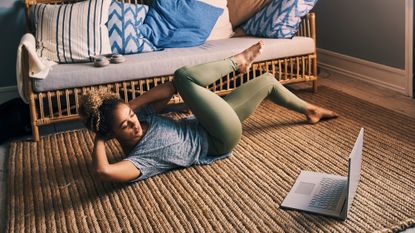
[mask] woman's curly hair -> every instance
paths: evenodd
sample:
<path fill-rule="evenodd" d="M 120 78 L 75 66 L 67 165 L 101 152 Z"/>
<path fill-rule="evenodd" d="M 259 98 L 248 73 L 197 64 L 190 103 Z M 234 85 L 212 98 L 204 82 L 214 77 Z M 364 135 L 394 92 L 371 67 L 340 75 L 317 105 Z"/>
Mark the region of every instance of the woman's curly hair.
<path fill-rule="evenodd" d="M 113 113 L 116 106 L 121 103 L 125 103 L 118 97 L 118 95 L 109 91 L 105 88 L 101 88 L 99 89 L 91 90 L 86 93 L 80 97 L 79 113 L 82 121 L 85 126 L 90 130 L 98 134 L 102 135 L 106 135 L 111 132 L 111 127 L 113 119 Z"/>

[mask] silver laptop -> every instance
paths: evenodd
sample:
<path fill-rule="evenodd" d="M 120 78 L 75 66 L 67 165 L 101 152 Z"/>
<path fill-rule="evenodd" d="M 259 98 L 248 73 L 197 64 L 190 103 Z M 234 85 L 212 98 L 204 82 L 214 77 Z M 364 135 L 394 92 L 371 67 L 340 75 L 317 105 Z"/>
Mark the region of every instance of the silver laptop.
<path fill-rule="evenodd" d="M 359 183 L 361 167 L 363 144 L 364 128 L 361 128 L 360 132 L 348 159 L 348 176 L 346 177 L 337 175 L 307 171 L 301 171 L 294 185 L 282 203 L 280 207 L 291 209 L 304 211 L 306 212 L 320 214 L 344 220 L 347 218 L 347 214 L 350 209 Z"/>

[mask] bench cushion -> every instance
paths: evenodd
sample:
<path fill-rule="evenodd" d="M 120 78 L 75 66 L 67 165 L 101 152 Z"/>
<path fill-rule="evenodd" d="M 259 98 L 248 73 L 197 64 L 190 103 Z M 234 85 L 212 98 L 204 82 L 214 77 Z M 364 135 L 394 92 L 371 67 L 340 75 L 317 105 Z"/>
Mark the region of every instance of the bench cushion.
<path fill-rule="evenodd" d="M 59 64 L 53 67 L 46 79 L 33 79 L 33 90 L 37 92 L 103 84 L 121 81 L 134 80 L 145 78 L 169 75 L 173 74 L 176 69 L 186 65 L 194 65 L 226 58 L 240 52 L 261 39 L 253 37 L 242 37 L 219 40 L 208 41 L 202 45 L 196 47 L 184 48 L 172 48 L 161 51 L 130 55 L 126 55 L 126 61 L 119 64 L 111 64 L 105 67 L 99 68 L 94 67 L 92 63 L 64 64 Z M 313 38 L 303 37 L 295 37 L 292 39 L 262 39 L 265 43 L 263 52 L 255 61 L 261 61 L 307 54 L 314 53 L 315 49 L 315 44 Z"/>

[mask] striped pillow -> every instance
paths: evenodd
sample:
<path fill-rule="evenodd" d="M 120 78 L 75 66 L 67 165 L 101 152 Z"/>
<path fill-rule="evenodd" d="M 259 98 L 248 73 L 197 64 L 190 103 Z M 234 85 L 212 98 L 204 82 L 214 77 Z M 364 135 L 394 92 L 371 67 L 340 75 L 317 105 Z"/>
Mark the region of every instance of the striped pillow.
<path fill-rule="evenodd" d="M 36 31 L 35 35 L 37 46 L 37 53 L 42 57 L 61 63 L 81 62 L 92 61 L 94 56 L 101 54 L 110 54 L 111 52 L 107 27 L 105 25 L 108 19 L 108 13 L 111 0 L 91 0 L 70 4 L 53 5 L 49 4 L 37 4 L 31 7 L 31 13 Z"/>

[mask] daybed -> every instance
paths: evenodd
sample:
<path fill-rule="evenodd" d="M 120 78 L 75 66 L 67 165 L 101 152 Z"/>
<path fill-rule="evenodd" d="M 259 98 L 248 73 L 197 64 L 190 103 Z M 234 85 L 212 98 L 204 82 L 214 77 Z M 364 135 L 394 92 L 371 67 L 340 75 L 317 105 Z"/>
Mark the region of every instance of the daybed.
<path fill-rule="evenodd" d="M 185 65 L 191 65 L 225 58 L 241 51 L 259 40 L 259 38 L 249 37 L 240 37 L 228 39 L 208 41 L 200 46 L 188 48 L 174 48 L 156 52 L 127 55 L 126 62 L 101 68 L 94 67 L 92 63 L 60 64 L 53 67 L 46 79 L 32 79 L 29 74 L 27 52 L 23 51 L 22 62 L 24 95 L 28 101 L 30 107 L 33 135 L 35 141 L 39 141 L 39 132 L 38 127 L 58 122 L 79 119 L 78 112 L 79 96 L 88 89 L 104 86 L 117 93 L 126 101 L 130 100 L 161 83 L 171 81 L 175 70 Z M 206 87 L 221 95 L 225 95 L 241 84 L 256 77 L 264 72 L 270 72 L 283 84 L 308 81 L 312 81 L 313 91 L 317 92 L 317 68 L 315 24 L 315 15 L 311 12 L 303 19 L 299 30 L 293 39 L 264 39 L 265 47 L 263 54 L 258 58 L 252 67 L 250 72 L 245 75 L 231 74 Z M 25 0 L 26 6 L 26 16 L 29 17 L 29 6 L 40 2 L 58 4 L 62 2 L 74 2 L 74 0 Z M 174 96 L 170 103 L 177 103 L 181 101 L 180 96 Z"/>

